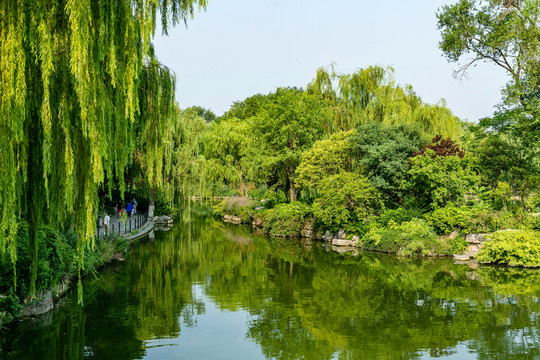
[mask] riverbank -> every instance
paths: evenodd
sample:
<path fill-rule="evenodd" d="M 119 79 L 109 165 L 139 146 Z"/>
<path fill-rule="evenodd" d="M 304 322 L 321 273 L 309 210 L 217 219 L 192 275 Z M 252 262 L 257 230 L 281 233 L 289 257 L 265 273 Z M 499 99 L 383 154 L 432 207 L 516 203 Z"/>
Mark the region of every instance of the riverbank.
<path fill-rule="evenodd" d="M 64 252 L 63 256 L 54 256 L 49 259 L 49 265 L 41 262 L 40 275 L 44 277 L 45 268 L 50 267 L 54 262 L 66 260 L 70 255 L 72 262 L 59 277 L 48 286 L 40 290 L 33 300 L 21 290 L 10 295 L 0 293 L 0 328 L 6 325 L 19 317 L 33 317 L 45 314 L 54 308 L 54 303 L 64 295 L 68 289 L 77 283 L 77 267 L 75 263 L 76 248 L 69 246 L 77 244 L 70 243 L 68 236 L 56 233 L 56 237 L 51 247 L 58 254 Z M 144 222 L 140 228 L 128 228 L 132 231 L 121 234 L 112 232 L 108 234 L 104 234 L 104 229 L 100 229 L 101 235 L 94 241 L 94 248 L 85 250 L 85 266 L 82 274 L 83 278 L 90 273 L 94 274 L 101 268 L 113 262 L 123 261 L 129 245 L 140 238 L 151 234 L 156 224 L 165 225 L 172 225 L 172 220 L 168 217 L 164 221 L 164 217 L 156 218 Z M 24 249 L 20 249 L 23 254 L 23 259 L 18 261 L 25 261 Z M 4 281 L 3 288 L 7 286 Z M 19 268 L 23 264 L 17 264 Z M 24 283 L 18 287 L 24 287 Z"/>
<path fill-rule="evenodd" d="M 481 263 L 528 267 L 540 267 L 540 231 L 538 231 L 539 219 L 535 214 L 502 212 L 489 212 L 484 208 L 451 205 L 426 213 L 402 209 L 388 210 L 359 222 L 352 224 L 344 222 L 339 230 L 329 230 L 317 218 L 311 206 L 299 202 L 278 204 L 273 207 L 264 208 L 265 203 L 243 198 L 232 198 L 224 200 L 215 207 L 215 214 L 224 221 L 236 224 L 249 224 L 264 233 L 279 237 L 299 237 L 314 238 L 327 243 L 340 252 L 353 252 L 358 249 L 395 254 L 399 256 L 422 257 L 452 257 L 459 262 L 478 258 Z M 507 228 L 512 225 L 517 228 Z"/>

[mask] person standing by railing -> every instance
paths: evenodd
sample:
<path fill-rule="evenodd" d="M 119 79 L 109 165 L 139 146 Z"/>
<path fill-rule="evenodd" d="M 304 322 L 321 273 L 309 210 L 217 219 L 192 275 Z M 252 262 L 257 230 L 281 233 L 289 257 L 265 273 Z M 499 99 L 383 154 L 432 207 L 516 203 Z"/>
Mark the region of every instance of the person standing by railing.
<path fill-rule="evenodd" d="M 130 217 L 132 216 L 133 206 L 132 202 L 128 202 L 127 207 L 127 216 Z"/>
<path fill-rule="evenodd" d="M 118 217 L 121 218 L 122 206 L 120 201 L 119 201 L 116 206 L 118 213 Z"/>
<path fill-rule="evenodd" d="M 105 230 L 105 234 L 108 234 L 110 219 L 109 213 L 107 213 L 104 219 Z"/>

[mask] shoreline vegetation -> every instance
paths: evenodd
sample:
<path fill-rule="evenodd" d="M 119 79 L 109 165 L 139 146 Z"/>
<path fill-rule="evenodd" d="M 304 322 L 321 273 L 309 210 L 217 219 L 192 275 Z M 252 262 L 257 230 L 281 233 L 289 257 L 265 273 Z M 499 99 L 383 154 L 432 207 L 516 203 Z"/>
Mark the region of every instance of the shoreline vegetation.
<path fill-rule="evenodd" d="M 221 200 L 214 208 L 214 215 L 229 223 L 250 225 L 259 231 L 275 237 L 295 238 L 299 237 L 316 239 L 336 245 L 348 246 L 350 251 L 354 248 L 412 257 L 453 257 L 461 261 L 475 259 L 482 264 L 495 264 L 525 267 L 540 267 L 540 231 L 527 228 L 532 223 L 537 225 L 540 219 L 539 214 L 532 214 L 515 216 L 498 212 L 488 214 L 475 211 L 475 207 L 459 207 L 453 206 L 416 217 L 404 210 L 387 210 L 372 218 L 362 226 L 345 224 L 340 228 L 329 229 L 314 215 L 312 207 L 300 203 L 280 204 L 274 207 L 268 207 L 269 201 L 238 197 L 232 197 Z M 506 219 L 506 224 L 518 225 L 519 229 L 507 229 L 492 220 L 497 217 Z M 453 217 L 441 216 L 450 213 Z M 486 219 L 481 222 L 482 214 Z M 460 217 L 456 214 L 468 214 Z"/>
<path fill-rule="evenodd" d="M 39 232 L 40 260 L 38 264 L 37 293 L 33 300 L 29 293 L 28 271 L 30 259 L 29 253 L 27 224 L 20 224 L 19 229 L 17 254 L 19 259 L 14 270 L 8 264 L 0 263 L 0 288 L 9 292 L 0 295 L 0 329 L 20 317 L 30 317 L 42 315 L 53 309 L 53 303 L 62 296 L 71 286 L 81 286 L 79 281 L 88 276 L 96 276 L 100 268 L 117 261 L 123 261 L 131 242 L 145 235 L 154 228 L 154 221 L 149 221 L 142 227 L 121 235 L 116 233 L 96 238 L 91 247 L 85 249 L 85 261 L 82 273 L 78 272 L 77 261 L 76 236 L 72 233 L 62 233 L 46 226 Z M 172 222 L 169 217 L 155 217 L 156 225 L 160 222 L 168 227 Z"/>

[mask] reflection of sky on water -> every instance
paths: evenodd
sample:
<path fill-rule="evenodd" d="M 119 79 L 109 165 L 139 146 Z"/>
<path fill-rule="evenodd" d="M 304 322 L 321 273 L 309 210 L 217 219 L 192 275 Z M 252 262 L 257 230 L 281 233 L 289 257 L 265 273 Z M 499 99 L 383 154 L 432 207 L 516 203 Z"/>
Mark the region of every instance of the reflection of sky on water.
<path fill-rule="evenodd" d="M 258 344 L 246 340 L 246 325 L 250 317 L 248 313 L 242 310 L 236 311 L 220 310 L 209 298 L 204 295 L 204 288 L 200 285 L 193 285 L 194 301 L 201 301 L 205 303 L 205 312 L 196 316 L 195 325 L 191 327 L 183 327 L 179 337 L 172 339 L 154 339 L 145 342 L 146 355 L 143 359 L 229 359 L 233 360 L 240 359 L 265 359 Z M 182 319 L 178 319 L 181 324 Z"/>

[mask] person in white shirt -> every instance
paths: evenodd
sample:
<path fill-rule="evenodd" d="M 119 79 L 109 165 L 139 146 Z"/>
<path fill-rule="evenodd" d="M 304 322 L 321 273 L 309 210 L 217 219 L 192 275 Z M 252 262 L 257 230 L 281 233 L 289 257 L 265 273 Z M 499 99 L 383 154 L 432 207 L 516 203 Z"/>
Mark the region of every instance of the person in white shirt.
<path fill-rule="evenodd" d="M 104 219 L 105 231 L 107 234 L 108 232 L 110 220 L 110 217 L 108 213 L 107 214 Z"/>

